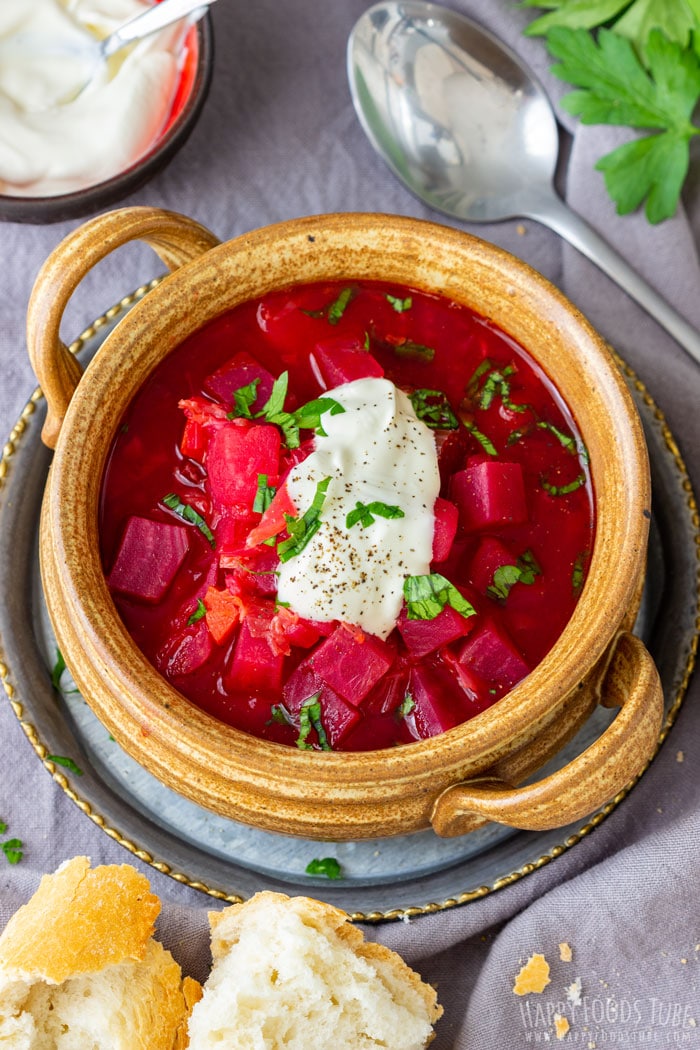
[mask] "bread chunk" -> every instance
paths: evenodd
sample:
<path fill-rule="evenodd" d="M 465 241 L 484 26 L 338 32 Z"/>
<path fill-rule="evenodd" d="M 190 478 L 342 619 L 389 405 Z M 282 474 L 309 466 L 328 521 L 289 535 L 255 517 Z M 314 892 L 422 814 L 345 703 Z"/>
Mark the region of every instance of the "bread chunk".
<path fill-rule="evenodd" d="M 443 1014 L 434 989 L 409 968 L 397 954 L 383 946 L 367 942 L 343 911 L 308 898 L 262 891 L 245 903 L 211 915 L 213 968 L 205 984 L 202 999 L 194 1006 L 188 1025 L 190 1050 L 211 1050 L 224 1046 L 229 1050 L 325 1050 L 335 1046 L 358 1050 L 381 1047 L 385 1050 L 421 1050 L 433 1039 L 433 1024 Z"/>
<path fill-rule="evenodd" d="M 0 938 L 0 1046 L 9 1050 L 170 1050 L 185 1045 L 183 1031 L 191 1003 L 199 996 L 199 985 L 187 977 L 183 985 L 180 966 L 152 936 L 160 905 L 146 878 L 129 865 L 102 866 L 91 870 L 88 858 L 78 856 L 42 880 L 33 898 L 13 916 Z"/>

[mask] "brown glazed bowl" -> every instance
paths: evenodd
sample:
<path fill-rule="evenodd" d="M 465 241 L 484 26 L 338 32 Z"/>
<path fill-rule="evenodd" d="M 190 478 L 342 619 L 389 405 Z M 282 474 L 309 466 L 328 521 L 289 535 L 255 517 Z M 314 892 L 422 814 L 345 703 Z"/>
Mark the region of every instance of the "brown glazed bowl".
<path fill-rule="evenodd" d="M 638 415 L 605 345 L 580 313 L 544 278 L 503 250 L 453 229 L 402 217 L 356 214 L 309 217 L 258 230 L 221 245 L 206 229 L 179 215 L 151 208 L 128 208 L 99 216 L 72 233 L 51 255 L 37 279 L 29 308 L 27 345 L 49 406 L 43 439 L 55 449 L 41 520 L 41 562 L 46 601 L 61 651 L 85 699 L 122 747 L 165 785 L 217 813 L 263 829 L 327 840 L 388 836 L 431 827 L 441 836 L 465 834 L 489 819 L 526 830 L 552 828 L 582 818 L 609 800 L 644 768 L 659 738 L 663 699 L 658 674 L 645 647 L 631 632 L 644 573 L 650 498 L 647 452 Z M 138 651 L 117 614 L 101 569 L 97 532 L 99 492 L 108 449 L 129 401 L 160 360 L 192 331 L 241 302 L 289 285 L 328 279 L 382 279 L 445 295 L 489 318 L 524 346 L 553 380 L 573 412 L 588 448 L 597 505 L 597 531 L 588 578 L 570 623 L 545 659 L 509 694 L 465 724 L 430 739 L 393 748 L 361 753 L 310 752 L 256 739 L 205 714 L 171 687 Z M 105 341 L 84 375 L 57 335 L 65 305 L 84 274 L 112 250 L 135 237 L 150 243 L 172 273 L 129 312 Z M 591 746 L 555 773 L 519 787 L 573 736 L 599 702 L 621 710 Z"/>

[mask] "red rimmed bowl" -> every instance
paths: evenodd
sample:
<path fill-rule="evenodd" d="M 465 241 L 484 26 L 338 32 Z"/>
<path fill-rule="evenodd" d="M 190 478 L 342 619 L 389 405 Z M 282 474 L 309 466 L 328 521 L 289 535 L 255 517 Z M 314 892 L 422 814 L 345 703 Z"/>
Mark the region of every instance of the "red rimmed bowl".
<path fill-rule="evenodd" d="M 186 142 L 197 123 L 209 91 L 213 71 L 214 49 L 211 17 L 208 13 L 189 29 L 182 46 L 179 79 L 168 117 L 155 142 L 126 168 L 107 179 L 70 192 L 47 196 L 34 196 L 0 193 L 0 221 L 34 224 L 47 224 L 86 216 L 112 205 L 140 188 L 165 167 Z"/>
<path fill-rule="evenodd" d="M 562 294 L 522 262 L 483 241 L 445 227 L 395 216 L 345 215 L 310 217 L 263 229 L 223 244 L 191 219 L 155 209 L 131 208 L 100 216 L 73 233 L 49 258 L 38 278 L 29 308 L 28 343 L 34 367 L 49 404 L 44 440 L 56 449 L 42 512 L 41 541 L 42 575 L 48 608 L 61 651 L 86 700 L 124 749 L 160 780 L 206 808 L 259 828 L 323 839 L 356 839 L 405 833 L 431 826 L 441 835 L 464 834 L 489 819 L 532 830 L 560 826 L 587 815 L 612 797 L 642 770 L 656 746 L 662 717 L 662 694 L 657 672 L 643 644 L 631 632 L 644 576 L 650 495 L 646 448 L 636 409 L 603 341 Z M 168 684 L 138 650 L 120 619 L 105 582 L 98 543 L 98 502 L 108 450 L 130 401 L 163 358 L 195 330 L 239 304 L 291 285 L 334 280 L 380 280 L 442 294 L 486 317 L 525 348 L 558 389 L 575 418 L 588 449 L 597 509 L 596 534 L 587 581 L 569 624 L 542 662 L 501 700 L 462 725 L 427 740 L 377 751 L 332 753 L 298 750 L 250 736 L 207 715 Z M 136 237 L 149 243 L 173 272 L 111 332 L 84 375 L 57 335 L 65 305 L 84 274 L 111 250 Z M 621 709 L 597 742 L 557 772 L 518 788 L 575 734 L 599 702 Z"/>

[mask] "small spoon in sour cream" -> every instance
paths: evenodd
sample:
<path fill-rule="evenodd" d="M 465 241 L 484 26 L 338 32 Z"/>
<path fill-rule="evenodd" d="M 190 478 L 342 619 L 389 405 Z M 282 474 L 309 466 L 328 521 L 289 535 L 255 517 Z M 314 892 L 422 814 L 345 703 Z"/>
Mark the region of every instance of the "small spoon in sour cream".
<path fill-rule="evenodd" d="M 61 105 L 74 101 L 99 75 L 110 59 L 124 48 L 145 38 L 188 16 L 193 23 L 203 16 L 215 0 L 162 0 L 128 20 L 101 40 L 86 34 L 69 38 L 30 31 L 20 31 L 2 42 L 2 51 L 18 55 L 30 53 L 34 62 L 41 61 L 42 57 L 53 60 L 64 58 L 70 62 L 72 73 L 70 84 L 63 83 L 61 97 L 40 108 L 48 108 L 52 105 Z"/>

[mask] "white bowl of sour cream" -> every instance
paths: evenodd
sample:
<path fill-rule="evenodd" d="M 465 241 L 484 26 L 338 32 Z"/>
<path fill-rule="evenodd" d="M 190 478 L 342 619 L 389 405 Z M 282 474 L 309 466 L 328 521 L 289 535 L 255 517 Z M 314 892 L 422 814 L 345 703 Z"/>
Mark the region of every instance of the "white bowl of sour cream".
<path fill-rule="evenodd" d="M 4 0 L 0 7 L 0 220 L 23 222 L 50 222 L 83 215 L 110 204 L 136 189 L 160 169 L 185 142 L 196 121 L 208 91 L 212 62 L 211 26 L 207 17 L 194 26 L 179 22 L 115 55 L 75 98 L 76 69 L 86 42 L 102 38 L 147 7 L 147 0 L 44 0 Z"/>

